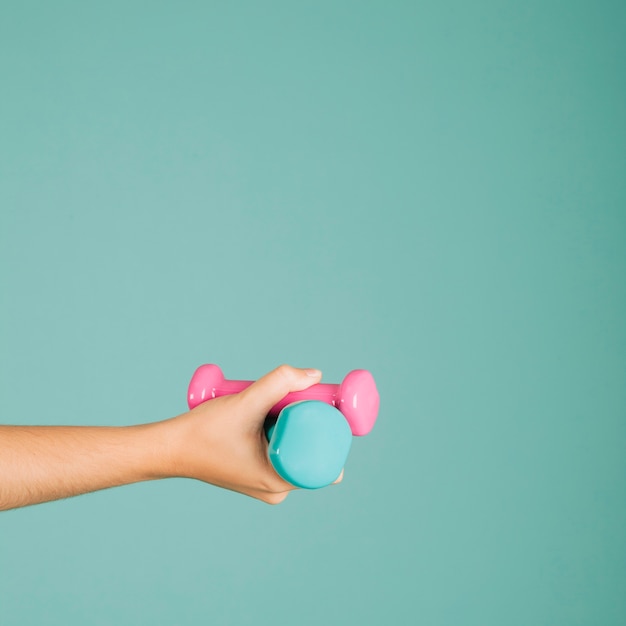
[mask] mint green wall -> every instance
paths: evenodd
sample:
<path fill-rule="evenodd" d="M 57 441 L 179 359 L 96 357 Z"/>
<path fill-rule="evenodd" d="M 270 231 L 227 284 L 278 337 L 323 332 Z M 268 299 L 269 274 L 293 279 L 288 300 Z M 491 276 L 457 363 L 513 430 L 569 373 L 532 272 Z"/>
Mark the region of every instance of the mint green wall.
<path fill-rule="evenodd" d="M 255 378 L 282 362 L 321 368 L 330 383 L 355 367 L 373 370 L 383 399 L 379 422 L 370 437 L 354 442 L 343 485 L 314 493 L 296 493 L 275 508 L 198 483 L 177 480 L 132 486 L 0 515 L 0 625 L 7 626 L 250 624 L 391 624 L 507 626 L 620 625 L 626 622 L 626 14 L 624 2 L 481 2 L 2 2 L 0 9 L 0 423 L 126 424 L 166 418 L 184 410 L 187 381 L 197 364 L 216 361 L 230 377 Z"/>

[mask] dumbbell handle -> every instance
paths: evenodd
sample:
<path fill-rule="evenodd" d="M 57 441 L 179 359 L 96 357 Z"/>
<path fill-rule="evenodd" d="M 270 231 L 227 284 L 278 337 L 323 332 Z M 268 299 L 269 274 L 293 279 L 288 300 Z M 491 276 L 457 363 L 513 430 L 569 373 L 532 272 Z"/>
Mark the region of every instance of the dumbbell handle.
<path fill-rule="evenodd" d="M 275 418 L 286 405 L 304 400 L 316 400 L 324 402 L 339 409 L 346 418 L 354 435 L 365 435 L 372 429 L 377 416 L 379 405 L 379 396 L 372 376 L 367 370 L 354 370 L 349 373 L 341 384 L 318 383 L 304 390 L 290 393 L 271 408 L 269 415 Z M 199 367 L 192 377 L 188 392 L 188 404 L 191 409 L 204 402 L 217 397 L 239 393 L 251 385 L 253 381 L 229 380 L 224 378 L 222 371 L 217 365 L 207 364 Z"/>
<path fill-rule="evenodd" d="M 332 384 L 318 383 L 303 391 L 291 392 L 271 408 L 269 415 L 276 417 L 284 407 L 292 403 L 304 400 L 317 400 L 335 406 L 335 401 L 340 385 L 336 384 Z M 225 380 L 219 385 L 206 390 L 205 398 L 197 399 L 190 394 L 189 401 L 190 408 L 193 408 L 204 401 L 215 398 L 238 393 L 250 386 L 255 381 L 233 380 Z"/>

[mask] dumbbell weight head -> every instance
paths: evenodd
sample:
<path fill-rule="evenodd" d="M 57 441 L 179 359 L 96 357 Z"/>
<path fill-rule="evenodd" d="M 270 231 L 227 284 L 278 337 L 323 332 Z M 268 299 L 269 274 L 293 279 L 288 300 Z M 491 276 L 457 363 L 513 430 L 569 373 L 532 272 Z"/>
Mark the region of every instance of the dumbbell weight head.
<path fill-rule="evenodd" d="M 339 476 L 345 464 L 352 443 L 352 433 L 349 425 L 344 416 L 335 408 L 324 402 L 312 400 L 306 400 L 290 404 L 283 408 L 274 424 L 266 431 L 269 436 L 268 451 L 269 458 L 275 470 L 284 480 L 298 487 L 308 489 L 318 489 L 333 483 Z"/>
<path fill-rule="evenodd" d="M 214 364 L 204 364 L 197 368 L 189 384 L 187 397 L 189 407 L 192 408 L 206 401 L 222 395 L 221 393 L 216 393 L 216 390 L 224 386 L 226 380 L 220 367 Z"/>
<path fill-rule="evenodd" d="M 380 400 L 376 385 L 372 374 L 366 370 L 361 369 L 350 371 L 339 387 L 334 404 L 342 413 L 350 425 L 353 435 L 360 436 L 368 434 L 373 427 L 378 415 Z"/>

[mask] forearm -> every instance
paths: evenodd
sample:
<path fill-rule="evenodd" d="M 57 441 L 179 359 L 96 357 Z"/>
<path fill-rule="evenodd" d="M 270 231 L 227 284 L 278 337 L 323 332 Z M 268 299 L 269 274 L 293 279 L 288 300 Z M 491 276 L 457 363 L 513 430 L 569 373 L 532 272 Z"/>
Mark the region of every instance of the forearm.
<path fill-rule="evenodd" d="M 166 422 L 152 424 L 124 427 L 21 426 L 0 426 L 0 511 L 72 496 L 111 487 L 169 476 Z"/>

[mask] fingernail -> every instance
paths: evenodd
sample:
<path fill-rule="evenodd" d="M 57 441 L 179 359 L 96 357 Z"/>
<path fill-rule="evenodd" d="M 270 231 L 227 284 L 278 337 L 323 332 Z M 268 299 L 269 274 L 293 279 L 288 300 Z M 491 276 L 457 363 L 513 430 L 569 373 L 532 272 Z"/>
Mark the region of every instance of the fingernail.
<path fill-rule="evenodd" d="M 317 369 L 307 368 L 304 370 L 308 376 L 315 377 L 321 376 L 322 372 Z"/>

